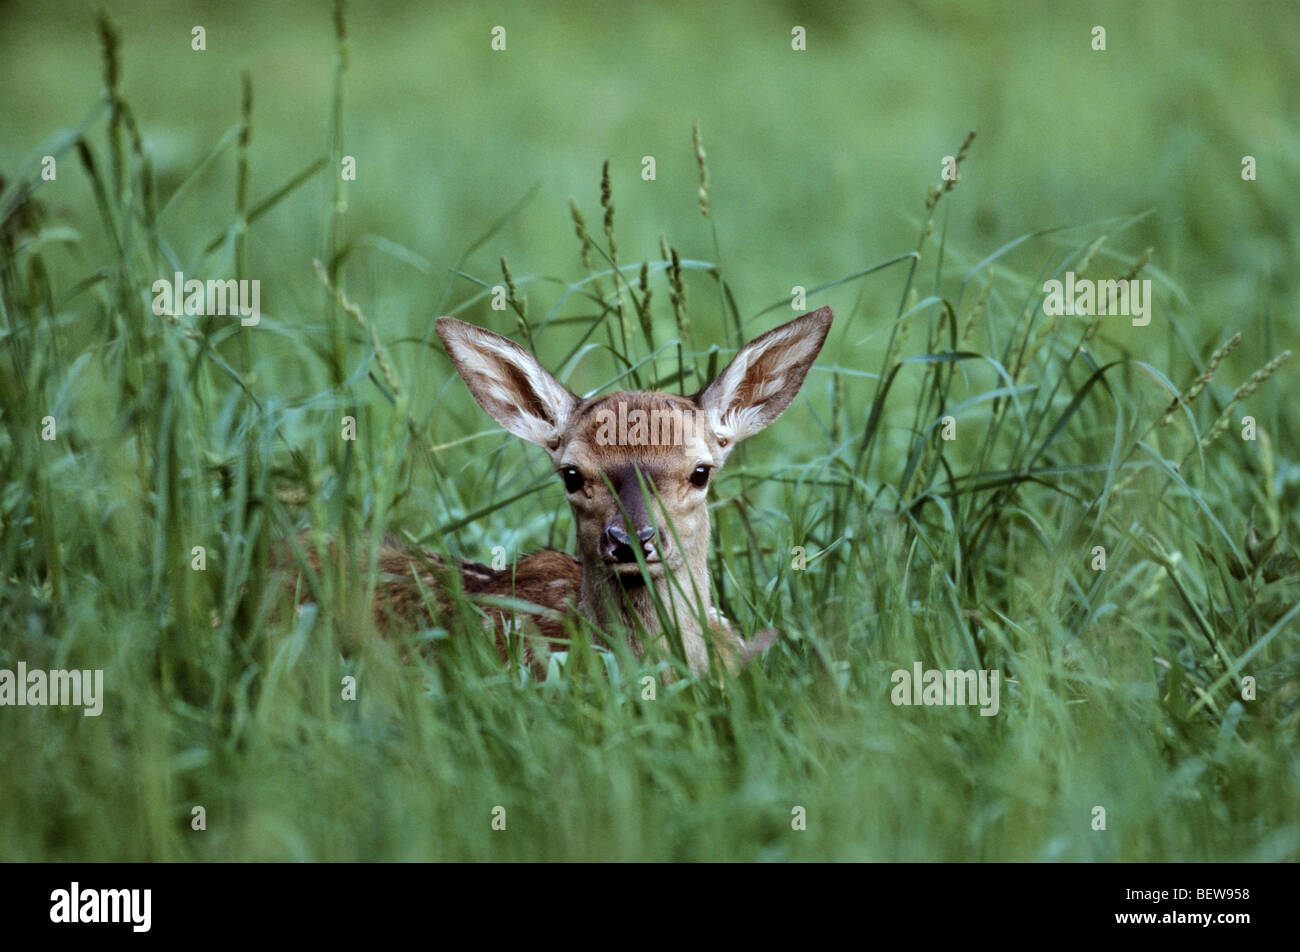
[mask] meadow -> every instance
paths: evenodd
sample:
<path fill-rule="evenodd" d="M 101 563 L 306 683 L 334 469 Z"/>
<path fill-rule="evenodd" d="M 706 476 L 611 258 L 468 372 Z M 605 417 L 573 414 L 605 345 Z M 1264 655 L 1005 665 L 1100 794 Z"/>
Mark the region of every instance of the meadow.
<path fill-rule="evenodd" d="M 104 709 L 0 706 L 0 859 L 13 860 L 1277 861 L 1300 858 L 1300 465 L 1294 407 L 1300 161 L 1294 4 L 1090 5 L 1086 12 L 971 4 L 482 5 L 152 7 L 148 4 L 0 4 L 0 486 L 0 668 L 102 669 Z M 793 407 L 736 453 L 711 487 L 717 603 L 741 630 L 783 633 L 762 661 L 723 681 L 658 676 L 682 660 L 594 654 L 589 630 L 543 683 L 500 665 L 469 598 L 431 627 L 379 637 L 368 607 L 380 580 L 373 560 L 325 559 L 305 611 L 290 611 L 268 561 L 304 527 L 370 556 L 389 531 L 410 544 L 486 563 L 573 543 L 564 491 L 543 454 L 502 431 L 476 406 L 444 355 L 432 322 L 446 313 L 512 336 L 580 394 L 635 387 L 695 393 L 747 339 L 824 303 L 837 312 L 829 340 Z M 999 709 L 893 704 L 894 671 L 922 668 L 998 671 Z M 260 281 L 259 319 L 156 312 L 154 282 L 175 276 Z M 1149 318 L 1053 314 L 1044 285 L 1069 276 L 1149 287 Z"/>

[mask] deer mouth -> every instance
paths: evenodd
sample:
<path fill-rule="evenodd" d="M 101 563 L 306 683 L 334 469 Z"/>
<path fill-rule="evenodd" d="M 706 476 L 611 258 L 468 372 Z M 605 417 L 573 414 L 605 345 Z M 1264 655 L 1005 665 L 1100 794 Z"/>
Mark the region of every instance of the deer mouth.
<path fill-rule="evenodd" d="M 640 565 L 633 559 L 623 559 L 616 556 L 608 556 L 604 559 L 605 565 L 617 575 L 631 575 L 640 573 Z M 644 561 L 648 571 L 655 572 L 662 563 L 657 555 L 653 557 L 645 557 Z"/>
<path fill-rule="evenodd" d="M 626 591 L 643 588 L 661 575 L 662 571 L 661 562 L 657 555 L 652 558 L 645 558 L 646 572 L 642 572 L 639 565 L 634 561 L 623 561 L 614 556 L 605 557 L 605 566 L 619 587 Z"/>

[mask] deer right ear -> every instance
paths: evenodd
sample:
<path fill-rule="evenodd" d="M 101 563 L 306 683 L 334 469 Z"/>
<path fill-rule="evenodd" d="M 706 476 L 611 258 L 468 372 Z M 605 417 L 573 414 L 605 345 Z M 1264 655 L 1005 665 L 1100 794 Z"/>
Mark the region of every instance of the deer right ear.
<path fill-rule="evenodd" d="M 504 336 L 446 316 L 437 318 L 436 329 L 454 366 L 481 407 L 510 433 L 552 451 L 556 449 L 579 399 L 560 383 L 526 350 Z"/>

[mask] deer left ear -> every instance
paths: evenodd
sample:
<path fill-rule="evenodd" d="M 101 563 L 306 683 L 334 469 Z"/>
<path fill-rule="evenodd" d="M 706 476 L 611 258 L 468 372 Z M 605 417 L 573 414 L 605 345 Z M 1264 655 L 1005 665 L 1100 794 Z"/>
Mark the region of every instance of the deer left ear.
<path fill-rule="evenodd" d="M 533 355 L 511 340 L 488 330 L 445 316 L 437 319 L 436 329 L 453 364 L 482 408 L 507 430 L 519 437 L 554 452 L 579 400 L 542 367 Z"/>
<path fill-rule="evenodd" d="M 717 378 L 693 398 L 707 417 L 716 436 L 732 444 L 755 434 L 772 422 L 787 408 L 799 391 L 809 369 L 823 346 L 833 319 L 831 307 L 822 307 L 769 331 L 745 345 Z"/>

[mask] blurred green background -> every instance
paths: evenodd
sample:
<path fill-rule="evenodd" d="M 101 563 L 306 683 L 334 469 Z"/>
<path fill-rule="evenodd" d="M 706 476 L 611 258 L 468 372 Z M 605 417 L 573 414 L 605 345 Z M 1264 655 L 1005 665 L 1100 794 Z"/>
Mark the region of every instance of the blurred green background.
<path fill-rule="evenodd" d="M 1130 251 L 1155 246 L 1154 259 L 1209 321 L 1228 326 L 1264 309 L 1293 321 L 1299 188 L 1297 4 L 1217 3 L 527 4 L 367 4 L 350 10 L 343 149 L 357 158 L 358 179 L 347 187 L 347 235 L 379 234 L 420 254 L 433 268 L 427 277 L 372 256 L 352 277 L 354 291 L 382 325 L 396 308 L 414 319 L 435 317 L 429 298 L 466 245 L 537 183 L 536 199 L 468 263 L 469 271 L 495 281 L 497 257 L 507 255 L 516 274 L 571 274 L 575 255 L 567 203 L 575 195 L 597 225 L 600 162 L 610 158 L 623 259 L 655 258 L 660 231 L 689 258 L 712 258 L 711 235 L 696 206 L 691 122 L 702 120 L 723 262 L 746 316 L 802 285 L 809 288 L 913 247 L 925 189 L 970 128 L 980 131 L 948 228 L 976 259 L 1024 232 L 1155 210 L 1133 233 Z M 123 33 L 123 88 L 156 155 L 161 191 L 183 179 L 239 115 L 239 71 L 250 70 L 254 87 L 251 194 L 267 194 L 327 147 L 333 44 L 328 4 L 109 3 Z M 92 108 L 103 86 L 92 9 L 87 3 L 4 3 L 0 8 L 0 168 L 12 173 L 50 135 Z M 285 312 L 312 283 L 328 180 L 319 179 L 258 224 L 250 244 L 250 273 L 263 278 L 265 310 Z M 175 215 L 214 218 L 213 198 L 234 193 L 232 162 L 224 161 Z M 82 175 L 67 174 L 40 195 L 70 219 L 93 207 Z M 875 331 L 896 307 L 895 287 L 875 285 L 864 307 Z M 507 27 L 507 52 L 489 50 L 491 27 Z M 807 27 L 808 51 L 791 51 L 791 26 Z M 1242 182 L 1241 158 L 1258 159 L 1258 182 Z M 189 49 L 194 24 L 207 30 L 207 52 Z M 639 178 L 644 155 L 657 159 L 658 181 Z M 1093 25 L 1106 27 L 1107 51 L 1090 49 Z"/>

